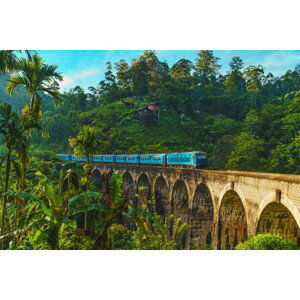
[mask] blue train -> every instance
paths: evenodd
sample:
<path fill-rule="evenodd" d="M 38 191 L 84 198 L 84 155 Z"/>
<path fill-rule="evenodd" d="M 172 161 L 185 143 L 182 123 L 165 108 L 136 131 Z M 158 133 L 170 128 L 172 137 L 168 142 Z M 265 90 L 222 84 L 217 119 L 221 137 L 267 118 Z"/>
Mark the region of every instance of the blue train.
<path fill-rule="evenodd" d="M 189 152 L 168 154 L 134 154 L 128 155 L 124 154 L 120 155 L 95 155 L 91 157 L 91 162 L 96 163 L 124 164 L 145 165 L 150 165 L 177 166 L 182 166 L 192 168 L 197 168 L 204 167 L 208 166 L 208 155 L 204 152 L 198 151 Z M 87 161 L 85 157 L 77 158 L 71 154 L 56 154 L 60 160 L 69 161 L 79 162 L 83 163 Z"/>

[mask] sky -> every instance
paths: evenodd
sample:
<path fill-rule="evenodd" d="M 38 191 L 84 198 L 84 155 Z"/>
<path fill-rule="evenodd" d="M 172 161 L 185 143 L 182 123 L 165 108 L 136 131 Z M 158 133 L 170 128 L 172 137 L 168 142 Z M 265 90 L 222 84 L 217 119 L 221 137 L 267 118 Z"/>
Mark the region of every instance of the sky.
<path fill-rule="evenodd" d="M 104 63 L 109 62 L 114 63 L 122 59 L 129 63 L 143 53 L 143 50 L 42 50 L 37 52 L 45 59 L 47 64 L 55 64 L 59 66 L 58 70 L 65 77 L 61 85 L 61 89 L 65 91 L 78 85 L 85 89 L 91 86 L 96 86 L 100 80 L 103 80 L 106 67 Z M 233 56 L 239 56 L 244 62 L 244 67 L 251 65 L 256 65 L 260 64 L 264 66 L 266 73 L 271 72 L 276 76 L 283 74 L 289 69 L 294 69 L 297 64 L 300 64 L 300 50 L 215 50 L 214 55 L 220 58 L 219 63 L 222 65 L 220 73 L 225 74 L 229 68 L 228 66 Z M 166 61 L 171 66 L 179 60 L 183 58 L 195 62 L 196 57 L 199 50 L 155 50 L 156 54 L 161 61 Z"/>

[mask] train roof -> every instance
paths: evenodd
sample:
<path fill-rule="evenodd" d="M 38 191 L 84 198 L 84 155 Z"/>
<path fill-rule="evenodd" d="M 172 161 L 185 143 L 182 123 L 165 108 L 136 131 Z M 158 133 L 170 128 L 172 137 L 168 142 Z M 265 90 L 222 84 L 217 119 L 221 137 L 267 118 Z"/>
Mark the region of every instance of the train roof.
<path fill-rule="evenodd" d="M 166 155 L 166 153 L 153 153 L 151 154 L 139 154 L 142 155 Z"/>
<path fill-rule="evenodd" d="M 96 154 L 92 156 L 98 155 L 107 156 L 129 156 L 146 155 L 158 155 L 175 154 L 188 154 L 203 153 L 207 154 L 206 152 L 202 151 L 191 151 L 189 152 L 182 152 L 164 153 L 156 153 L 134 154 Z M 74 156 L 73 154 L 65 153 L 60 153 L 55 155 L 70 155 Z"/>
<path fill-rule="evenodd" d="M 206 155 L 206 152 L 202 151 L 192 151 L 188 152 L 180 152 L 168 153 L 171 154 L 190 154 L 201 153 L 205 153 Z"/>

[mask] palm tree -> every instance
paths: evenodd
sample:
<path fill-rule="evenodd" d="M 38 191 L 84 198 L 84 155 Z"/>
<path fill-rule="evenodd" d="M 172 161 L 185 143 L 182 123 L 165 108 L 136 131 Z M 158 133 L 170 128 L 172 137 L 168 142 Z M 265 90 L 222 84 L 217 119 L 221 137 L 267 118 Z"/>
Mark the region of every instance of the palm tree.
<path fill-rule="evenodd" d="M 12 111 L 11 105 L 5 104 L 0 104 L 0 136 L 2 136 L 1 144 L 2 144 L 7 148 L 6 161 L 5 181 L 2 214 L 1 235 L 5 234 L 4 233 L 5 221 L 7 200 L 7 196 L 6 194 L 8 190 L 10 174 L 11 170 L 11 157 L 13 152 L 17 152 L 16 153 L 19 159 L 23 166 L 22 170 L 26 170 L 24 166 L 28 161 L 28 155 L 29 143 L 28 136 L 25 130 L 24 124 L 15 112 Z M 24 171 L 21 176 L 25 176 Z"/>
<path fill-rule="evenodd" d="M 78 135 L 75 137 L 69 139 L 69 143 L 70 145 L 74 150 L 74 152 L 75 156 L 80 158 L 84 156 L 86 157 L 87 161 L 87 163 L 90 163 L 91 156 L 96 153 L 97 150 L 100 145 L 100 142 L 98 138 L 98 133 L 95 127 L 89 126 L 82 126 L 79 131 Z"/>
<path fill-rule="evenodd" d="M 17 70 L 18 68 L 18 59 L 15 52 L 19 52 L 20 53 L 24 51 L 19 50 L 1 50 L 0 53 L 0 73 L 13 72 Z M 28 59 L 31 60 L 32 54 L 33 51 L 29 50 L 24 50 L 25 54 L 26 54 Z"/>
<path fill-rule="evenodd" d="M 57 108 L 60 98 L 58 81 L 62 81 L 62 76 L 56 71 L 59 66 L 53 65 L 47 65 L 44 61 L 37 53 L 32 55 L 31 60 L 23 58 L 18 59 L 17 68 L 18 72 L 11 75 L 9 80 L 7 84 L 7 90 L 10 96 L 12 95 L 15 89 L 19 86 L 25 86 L 27 93 L 30 98 L 30 102 L 28 106 L 24 108 L 23 115 L 25 111 L 27 113 L 24 117 L 35 120 L 39 119 L 42 113 L 42 100 L 41 93 L 46 93 L 50 95 L 53 99 L 54 104 Z"/>
<path fill-rule="evenodd" d="M 128 199 L 125 199 L 122 195 L 122 175 L 118 172 L 114 172 L 109 181 L 108 176 L 104 177 L 105 186 L 103 190 L 103 201 L 106 208 L 103 213 L 102 217 L 104 221 L 100 233 L 97 238 L 93 246 L 93 249 L 109 249 L 108 242 L 108 233 L 109 227 L 122 217 L 123 213 L 125 213 L 128 209 L 129 203 Z"/>

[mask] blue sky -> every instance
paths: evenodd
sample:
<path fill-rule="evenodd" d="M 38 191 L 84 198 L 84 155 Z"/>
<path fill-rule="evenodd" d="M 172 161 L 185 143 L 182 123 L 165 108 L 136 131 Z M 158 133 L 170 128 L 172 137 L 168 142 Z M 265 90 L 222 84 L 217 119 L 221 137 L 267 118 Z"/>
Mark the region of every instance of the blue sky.
<path fill-rule="evenodd" d="M 105 68 L 105 63 L 109 61 L 113 63 L 123 59 L 130 63 L 135 58 L 142 54 L 143 50 L 43 50 L 38 51 L 48 64 L 55 64 L 60 65 L 58 69 L 64 77 L 64 82 L 60 85 L 64 91 L 78 85 L 86 89 L 90 86 L 96 86 L 98 82 L 104 78 Z M 228 70 L 228 65 L 233 56 L 240 56 L 244 62 L 244 66 L 255 65 L 262 64 L 265 68 L 266 72 L 271 72 L 275 75 L 280 75 L 289 69 L 294 69 L 295 65 L 300 64 L 300 50 L 223 50 L 215 50 L 214 55 L 220 58 L 221 69 L 221 73 L 225 74 Z M 155 50 L 159 60 L 168 62 L 170 66 L 182 58 L 188 59 L 194 62 L 196 58 L 198 50 Z"/>

